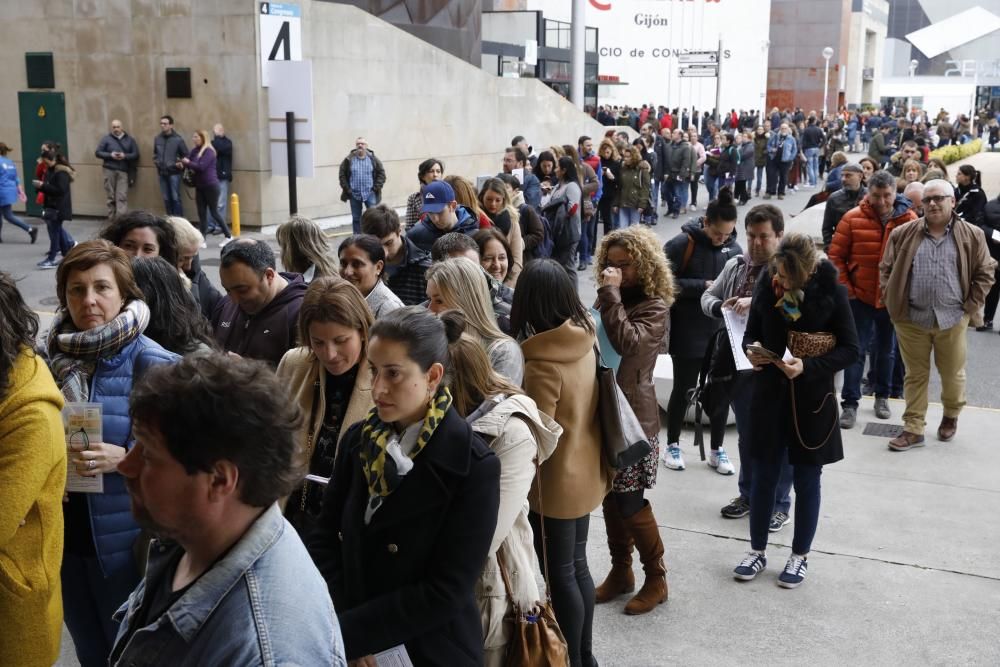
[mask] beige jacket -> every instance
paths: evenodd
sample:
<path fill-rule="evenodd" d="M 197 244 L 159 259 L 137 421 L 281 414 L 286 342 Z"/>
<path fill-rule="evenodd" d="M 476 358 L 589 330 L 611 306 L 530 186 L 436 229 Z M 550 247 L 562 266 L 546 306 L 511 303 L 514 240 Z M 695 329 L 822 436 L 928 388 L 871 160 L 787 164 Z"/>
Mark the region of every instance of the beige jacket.
<path fill-rule="evenodd" d="M 920 218 L 912 222 L 895 227 L 889 234 L 879 267 L 882 299 L 893 322 L 909 322 L 909 300 L 912 265 L 918 248 L 924 238 L 925 218 Z M 970 317 L 970 326 L 982 326 L 984 319 L 984 309 L 986 296 L 993 284 L 996 261 L 991 258 L 983 230 L 953 214 L 952 229 L 958 252 L 958 278 L 963 292 L 964 310 Z"/>
<path fill-rule="evenodd" d="M 555 452 L 541 467 L 541 486 L 544 516 L 561 519 L 575 519 L 585 516 L 599 506 L 610 488 L 613 476 L 604 462 L 598 413 L 598 389 L 596 377 L 595 336 L 568 320 L 558 328 L 532 336 L 522 344 L 525 366 L 523 387 L 528 395 L 534 399 L 540 411 L 553 418 L 564 430 Z M 537 479 L 529 495 L 531 510 L 539 512 Z"/>
<path fill-rule="evenodd" d="M 311 443 L 315 443 L 325 417 L 326 401 L 324 400 L 326 375 L 320 362 L 307 346 L 290 349 L 282 358 L 277 369 L 277 375 L 288 389 L 288 396 L 297 403 L 302 411 L 303 421 L 297 440 L 307 458 L 311 458 Z M 338 439 L 338 448 L 349 426 L 364 419 L 374 405 L 371 393 L 371 377 L 368 364 L 362 360 L 352 394 L 347 407 Z M 320 393 L 318 397 L 314 396 L 318 384 Z M 311 423 L 313 432 L 308 432 Z"/>
<path fill-rule="evenodd" d="M 512 288 L 516 287 L 517 278 L 523 269 L 523 261 L 524 243 L 519 220 L 515 220 L 516 216 L 512 215 L 511 225 L 510 233 L 506 236 L 511 249 L 510 268 L 504 284 Z"/>
<path fill-rule="evenodd" d="M 502 552 L 514 600 L 524 609 L 533 608 L 542 597 L 538 585 L 539 565 L 534 551 L 533 532 L 528 520 L 528 493 L 535 475 L 535 461 L 544 462 L 555 451 L 562 429 L 554 420 L 540 412 L 532 399 L 523 395 L 515 395 L 503 401 L 473 423 L 473 429 L 485 439 L 501 461 L 500 500 L 497 525 L 487 561 L 476 587 L 476 595 L 482 619 L 487 665 L 502 664 L 507 644 L 511 639 L 512 627 L 508 617 L 512 604 L 507 594 L 499 568 L 497 553 Z"/>

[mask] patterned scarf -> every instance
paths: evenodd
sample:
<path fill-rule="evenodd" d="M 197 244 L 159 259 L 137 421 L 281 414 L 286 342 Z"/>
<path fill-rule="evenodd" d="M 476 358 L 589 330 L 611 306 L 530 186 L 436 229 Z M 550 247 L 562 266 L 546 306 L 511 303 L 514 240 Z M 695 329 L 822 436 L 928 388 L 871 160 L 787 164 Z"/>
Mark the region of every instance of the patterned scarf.
<path fill-rule="evenodd" d="M 46 350 L 50 368 L 67 402 L 86 402 L 89 398 L 89 385 L 99 359 L 113 356 L 141 335 L 149 323 L 150 313 L 148 306 L 142 300 L 132 300 L 113 320 L 87 331 L 77 331 L 65 310 L 59 310 L 46 338 Z"/>
<path fill-rule="evenodd" d="M 800 306 L 804 298 L 804 293 L 801 289 L 796 290 L 786 291 L 777 280 L 777 276 L 772 279 L 772 288 L 778 299 L 774 307 L 779 310 L 786 321 L 791 322 L 797 321 L 801 316 Z"/>
<path fill-rule="evenodd" d="M 420 453 L 427 444 L 452 404 L 452 397 L 447 387 L 440 387 L 431 401 L 417 437 L 415 446 L 408 455 L 403 455 L 400 448 L 400 436 L 396 434 L 392 426 L 379 419 L 377 409 L 373 408 L 369 413 L 362 428 L 362 441 L 360 455 L 369 490 L 369 504 L 365 516 L 369 518 L 382 503 L 386 497 L 396 489 L 404 476 L 413 466 L 412 460 Z"/>

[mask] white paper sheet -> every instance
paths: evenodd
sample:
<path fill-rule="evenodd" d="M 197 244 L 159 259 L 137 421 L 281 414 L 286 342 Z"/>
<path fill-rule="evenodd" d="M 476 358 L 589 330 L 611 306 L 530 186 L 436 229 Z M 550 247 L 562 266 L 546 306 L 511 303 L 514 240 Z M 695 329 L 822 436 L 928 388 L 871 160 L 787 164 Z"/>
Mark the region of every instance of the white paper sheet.
<path fill-rule="evenodd" d="M 742 344 L 749 315 L 741 315 L 731 308 L 723 308 L 722 312 L 737 370 L 753 370 L 753 365 L 743 351 Z M 791 352 L 786 348 L 782 359 L 787 362 L 793 358 Z"/>
<path fill-rule="evenodd" d="M 102 406 L 98 403 L 65 403 L 63 411 L 63 417 L 67 448 L 71 447 L 78 451 L 92 443 L 102 442 Z M 83 476 L 78 473 L 74 464 L 67 459 L 67 473 L 66 492 L 103 493 L 103 474 L 100 473 L 94 476 Z M 72 455 L 74 449 L 69 449 L 68 454 Z"/>
<path fill-rule="evenodd" d="M 1000 243 L 1000 230 L 993 230 L 992 234 L 991 236 L 993 241 L 997 243 Z"/>
<path fill-rule="evenodd" d="M 374 655 L 376 662 L 379 667 L 414 667 L 410 659 L 404 645 L 402 644 Z"/>

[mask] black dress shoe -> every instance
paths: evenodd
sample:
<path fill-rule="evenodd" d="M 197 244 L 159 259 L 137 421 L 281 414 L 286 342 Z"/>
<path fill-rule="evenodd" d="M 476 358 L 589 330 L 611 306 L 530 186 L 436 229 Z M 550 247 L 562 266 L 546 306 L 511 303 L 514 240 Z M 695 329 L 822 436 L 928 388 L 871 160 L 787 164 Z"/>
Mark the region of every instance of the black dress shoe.
<path fill-rule="evenodd" d="M 982 332 L 991 331 L 993 328 L 993 321 L 986 321 L 983 325 L 976 327 L 976 332 Z"/>

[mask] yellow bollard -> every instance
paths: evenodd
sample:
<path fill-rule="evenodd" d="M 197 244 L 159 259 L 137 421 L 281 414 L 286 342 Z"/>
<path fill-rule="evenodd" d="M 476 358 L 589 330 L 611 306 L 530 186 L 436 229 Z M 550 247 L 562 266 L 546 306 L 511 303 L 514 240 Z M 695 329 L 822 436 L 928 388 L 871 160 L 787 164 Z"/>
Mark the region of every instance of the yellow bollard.
<path fill-rule="evenodd" d="M 235 237 L 240 237 L 240 219 L 239 198 L 237 194 L 233 193 L 230 197 L 229 205 L 231 233 Z"/>

